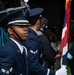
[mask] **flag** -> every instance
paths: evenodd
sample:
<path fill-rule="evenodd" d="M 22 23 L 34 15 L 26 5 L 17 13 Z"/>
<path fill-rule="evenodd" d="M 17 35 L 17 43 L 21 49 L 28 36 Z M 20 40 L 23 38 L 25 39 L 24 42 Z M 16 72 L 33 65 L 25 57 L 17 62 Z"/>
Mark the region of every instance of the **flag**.
<path fill-rule="evenodd" d="M 5 30 L 4 28 L 0 27 L 0 47 L 4 46 L 7 42 L 7 41 L 9 38 L 8 34 Z"/>
<path fill-rule="evenodd" d="M 66 67 L 67 62 L 67 58 L 68 44 L 69 39 L 70 27 L 70 16 L 71 2 L 73 0 L 66 0 L 65 7 L 65 12 L 64 23 L 62 31 L 61 44 L 61 67 L 64 67 L 62 66 Z"/>

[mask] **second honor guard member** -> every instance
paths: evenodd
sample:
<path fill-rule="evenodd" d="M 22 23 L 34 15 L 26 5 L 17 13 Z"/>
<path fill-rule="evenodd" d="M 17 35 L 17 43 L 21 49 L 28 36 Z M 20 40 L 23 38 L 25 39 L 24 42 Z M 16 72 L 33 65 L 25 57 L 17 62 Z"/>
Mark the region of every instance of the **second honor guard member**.
<path fill-rule="evenodd" d="M 43 8 L 33 8 L 35 9 L 31 9 L 30 12 L 29 22 L 31 23 L 31 26 L 29 26 L 29 33 L 28 38 L 24 43 L 25 47 L 26 46 L 28 50 L 28 61 L 29 71 L 29 75 L 55 75 L 55 71 L 51 70 L 50 69 L 43 66 L 43 59 L 42 61 L 43 49 L 42 48 L 40 39 L 38 35 L 37 34 L 38 30 L 39 30 L 41 25 L 41 21 L 43 10 Z"/>
<path fill-rule="evenodd" d="M 38 30 L 39 30 L 41 25 L 41 21 L 43 10 L 43 8 L 34 8 L 30 10 L 29 23 L 30 21 L 31 26 L 29 26 L 29 32 L 28 39 L 22 44 L 25 45 L 27 47 L 28 51 L 28 61 L 29 71 L 29 75 L 55 75 L 55 71 L 50 69 L 51 68 L 48 68 L 44 67 L 42 58 L 43 54 L 43 48 L 42 48 L 40 39 L 38 35 L 37 36 Z M 66 70 L 62 68 L 63 69 L 60 69 L 56 71 L 56 75 L 60 75 L 60 74 L 64 75 L 68 75 L 66 74 Z"/>
<path fill-rule="evenodd" d="M 25 13 L 26 9 L 25 8 L 23 9 L 16 10 L 12 12 L 7 15 L 1 20 L 0 21 L 0 26 L 5 27 L 6 27 L 6 29 L 9 35 L 9 39 L 10 38 L 6 44 L 5 46 L 4 44 L 4 46 L 0 48 L 0 75 L 28 75 L 27 64 L 26 55 L 26 51 L 25 53 L 26 47 L 25 46 L 23 47 L 22 43 L 27 39 L 28 35 L 28 26 L 30 25 L 28 20 L 26 20 L 26 16 L 27 17 L 24 13 L 23 15 L 23 10 Z"/>

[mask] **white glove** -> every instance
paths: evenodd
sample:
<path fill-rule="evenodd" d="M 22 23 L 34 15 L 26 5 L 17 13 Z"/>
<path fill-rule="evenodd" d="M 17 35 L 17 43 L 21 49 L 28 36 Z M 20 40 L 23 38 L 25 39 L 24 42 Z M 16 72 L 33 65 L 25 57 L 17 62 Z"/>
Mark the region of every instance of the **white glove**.
<path fill-rule="evenodd" d="M 65 68 L 60 68 L 60 69 L 56 71 L 55 75 L 67 75 L 67 69 Z"/>

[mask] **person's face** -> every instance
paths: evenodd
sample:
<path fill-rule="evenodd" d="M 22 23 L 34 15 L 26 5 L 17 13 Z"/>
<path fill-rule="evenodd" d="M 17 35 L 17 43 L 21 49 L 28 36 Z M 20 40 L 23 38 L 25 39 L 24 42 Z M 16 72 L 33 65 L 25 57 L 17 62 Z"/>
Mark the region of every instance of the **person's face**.
<path fill-rule="evenodd" d="M 9 33 L 10 37 L 18 41 L 20 40 L 20 38 L 22 39 L 23 41 L 26 40 L 28 38 L 28 26 L 14 26 L 15 25 L 11 26 L 13 28 L 13 30 L 10 27 L 8 28 L 8 33 Z M 15 34 L 15 32 L 20 36 L 20 38 Z M 15 30 L 13 31 L 13 30 Z M 14 31 L 16 31 L 14 32 Z"/>

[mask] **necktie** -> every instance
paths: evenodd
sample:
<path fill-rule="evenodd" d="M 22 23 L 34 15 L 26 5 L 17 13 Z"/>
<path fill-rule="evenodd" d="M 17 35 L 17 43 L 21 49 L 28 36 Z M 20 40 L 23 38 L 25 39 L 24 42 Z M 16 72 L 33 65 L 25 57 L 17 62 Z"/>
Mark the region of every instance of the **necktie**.
<path fill-rule="evenodd" d="M 24 59 L 26 63 L 25 62 L 26 68 L 26 75 L 28 75 L 28 65 L 27 61 L 28 63 L 27 58 L 26 52 L 24 47 L 23 49 L 23 59 Z"/>

